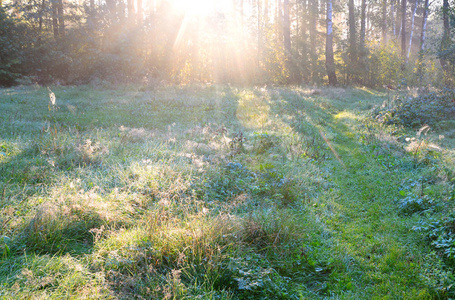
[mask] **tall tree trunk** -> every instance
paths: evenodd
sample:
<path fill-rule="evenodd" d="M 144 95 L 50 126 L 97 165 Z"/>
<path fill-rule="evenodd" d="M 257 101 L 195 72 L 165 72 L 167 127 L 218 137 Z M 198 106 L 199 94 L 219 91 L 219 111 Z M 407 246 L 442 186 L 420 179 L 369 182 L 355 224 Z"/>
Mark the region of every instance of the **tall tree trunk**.
<path fill-rule="evenodd" d="M 450 9 L 448 0 L 443 0 L 442 14 L 443 18 L 443 36 L 441 42 L 440 48 L 440 52 L 442 52 L 446 50 L 450 45 L 450 32 L 449 13 L 449 9 Z M 440 57 L 440 62 L 444 72 L 447 73 L 449 70 L 449 65 L 447 59 L 443 56 Z"/>
<path fill-rule="evenodd" d="M 65 32 L 64 12 L 63 5 L 63 0 L 57 0 L 57 8 L 58 18 L 59 34 L 60 36 L 64 36 Z"/>
<path fill-rule="evenodd" d="M 258 71 L 260 68 L 260 63 L 262 56 L 262 51 L 263 47 L 262 42 L 262 38 L 263 34 L 262 30 L 261 11 L 262 10 L 261 5 L 261 0 L 257 0 L 257 28 L 258 32 L 257 37 L 257 61 Z"/>
<path fill-rule="evenodd" d="M 422 82 L 423 76 L 423 70 L 425 45 L 426 33 L 427 22 L 429 7 L 429 0 L 424 0 L 424 8 L 422 20 L 422 26 L 420 40 L 420 45 L 418 63 L 418 69 L 417 73 L 418 77 L 420 80 L 420 82 Z"/>
<path fill-rule="evenodd" d="M 366 25 L 366 0 L 362 0 L 361 9 L 361 15 L 360 34 L 360 50 L 362 51 L 365 46 Z"/>
<path fill-rule="evenodd" d="M 426 35 L 426 31 L 427 23 L 429 8 L 429 0 L 425 0 L 424 3 L 424 8 L 422 22 L 422 26 L 420 40 L 420 52 L 424 53 Z"/>
<path fill-rule="evenodd" d="M 45 8 L 45 0 L 42 0 L 41 3 L 41 4 L 38 17 L 39 17 L 39 24 L 38 41 L 38 46 L 42 45 L 41 44 L 41 39 L 43 23 L 43 15 Z"/>
<path fill-rule="evenodd" d="M 419 4 L 419 0 L 415 0 L 415 2 L 413 3 L 411 19 L 410 37 L 409 40 L 409 46 L 407 54 L 406 61 L 407 63 L 409 60 L 410 54 L 411 52 L 413 36 L 414 28 L 414 23 L 416 11 Z"/>
<path fill-rule="evenodd" d="M 361 7 L 361 15 L 360 34 L 360 51 L 361 57 L 364 53 L 365 49 L 365 45 L 366 27 L 366 0 L 362 0 Z"/>
<path fill-rule="evenodd" d="M 317 35 L 317 31 L 318 7 L 318 0 L 309 0 L 310 10 L 309 26 L 310 42 L 310 54 L 311 60 L 312 80 L 314 84 L 317 80 L 317 56 L 316 49 Z"/>
<path fill-rule="evenodd" d="M 383 0 L 382 13 L 382 44 L 385 45 L 387 44 L 387 0 Z"/>
<path fill-rule="evenodd" d="M 284 0 L 283 3 L 283 34 L 284 48 L 286 56 L 289 60 L 290 56 L 291 50 L 290 27 L 290 9 L 289 0 Z"/>
<path fill-rule="evenodd" d="M 332 0 L 327 0 L 327 24 L 326 47 L 326 67 L 328 76 L 329 84 L 333 86 L 337 84 L 337 81 L 335 68 L 333 48 L 333 33 L 332 10 Z"/>
<path fill-rule="evenodd" d="M 357 60 L 357 48 L 356 41 L 357 37 L 356 36 L 355 11 L 354 0 L 349 0 L 348 4 L 349 18 L 349 49 L 350 71 L 348 71 L 348 85 L 353 73 L 352 69 L 355 69 Z"/>
<path fill-rule="evenodd" d="M 51 0 L 52 16 L 52 20 L 53 34 L 55 39 L 58 39 L 59 35 L 58 21 L 57 6 L 57 1 L 59 0 Z"/>
<path fill-rule="evenodd" d="M 372 35 L 371 34 L 373 26 L 372 17 L 371 19 L 372 11 L 372 6 L 371 4 L 367 6 L 368 9 L 366 13 L 366 39 L 367 41 L 369 37 L 368 34 Z"/>
<path fill-rule="evenodd" d="M 298 38 L 300 35 L 300 18 L 301 16 L 299 7 L 299 3 L 300 2 L 296 1 L 295 10 L 295 17 L 296 29 L 295 34 Z M 299 48 L 297 44 L 295 47 L 296 49 L 296 53 L 298 53 L 299 52 Z"/>
<path fill-rule="evenodd" d="M 290 80 L 293 81 L 295 80 L 295 76 L 292 71 L 291 64 L 291 60 L 292 58 L 291 53 L 290 22 L 290 5 L 289 0 L 284 0 L 283 3 L 283 35 L 284 47 L 286 62 L 286 66 L 289 72 L 290 76 Z"/>
<path fill-rule="evenodd" d="M 395 0 L 391 0 L 391 20 L 393 36 L 395 37 L 396 35 L 396 31 L 395 14 Z"/>
<path fill-rule="evenodd" d="M 302 51 L 302 60 L 305 62 L 301 65 L 306 67 L 302 71 L 302 81 L 311 82 L 311 59 L 309 47 L 306 46 L 310 44 L 309 38 L 311 33 L 309 32 L 311 24 L 310 15 L 310 0 L 304 0 L 303 6 L 302 25 L 302 31 L 301 29 L 302 35 L 303 44 Z"/>
<path fill-rule="evenodd" d="M 362 76 L 361 77 L 362 82 L 365 83 L 365 80 L 367 76 L 367 56 L 365 43 L 366 33 L 366 0 L 362 0 L 361 5 L 361 17 L 360 36 L 359 53 L 360 71 Z"/>
<path fill-rule="evenodd" d="M 402 0 L 401 17 L 401 44 L 402 56 L 405 60 L 406 56 L 406 46 L 407 42 L 406 37 L 406 14 L 407 4 L 407 0 Z"/>

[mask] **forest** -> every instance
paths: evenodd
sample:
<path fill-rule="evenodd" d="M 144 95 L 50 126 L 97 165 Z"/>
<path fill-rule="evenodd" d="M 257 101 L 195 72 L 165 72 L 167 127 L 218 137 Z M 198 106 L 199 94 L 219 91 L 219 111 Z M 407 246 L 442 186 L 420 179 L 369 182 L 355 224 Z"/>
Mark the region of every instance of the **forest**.
<path fill-rule="evenodd" d="M 455 299 L 455 68 L 455 2 L 445 0 L 63 0 L 0 0 L 0 299 L 366 299 Z"/>
<path fill-rule="evenodd" d="M 175 0 L 82 1 L 44 0 L 2 0 L 0 14 L 0 75 L 0 84 L 35 83 L 85 84 L 95 80 L 103 80 L 127 83 L 148 80 L 164 80 L 169 83 L 212 83 L 255 84 L 300 84 L 361 85 L 371 87 L 395 86 L 404 84 L 412 86 L 450 86 L 453 80 L 454 49 L 452 40 L 453 14 L 448 0 L 442 2 L 421 0 L 402 1 L 390 0 L 375 1 L 265 0 L 248 1 L 244 0 L 197 0 L 193 1 Z"/>

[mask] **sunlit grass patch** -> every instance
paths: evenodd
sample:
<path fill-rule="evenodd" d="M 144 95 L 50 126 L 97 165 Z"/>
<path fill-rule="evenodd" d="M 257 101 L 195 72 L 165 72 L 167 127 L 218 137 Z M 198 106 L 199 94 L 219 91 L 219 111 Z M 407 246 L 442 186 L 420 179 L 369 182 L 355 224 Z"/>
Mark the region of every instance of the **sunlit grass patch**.
<path fill-rule="evenodd" d="M 7 299 L 32 299 L 53 298 L 104 299 L 109 299 L 113 297 L 106 285 L 103 274 L 97 273 L 92 273 L 83 262 L 68 255 L 62 256 L 55 256 L 29 254 L 19 258 L 12 258 L 2 261 L 0 265 L 0 275 L 3 279 L 0 293 L 0 297 Z"/>
<path fill-rule="evenodd" d="M 253 92 L 248 92 L 244 91 L 244 92 L 240 94 L 236 116 L 245 128 L 251 128 L 255 129 L 259 128 L 263 129 L 269 119 L 269 114 L 270 108 L 267 97 L 266 95 L 259 95 Z"/>
<path fill-rule="evenodd" d="M 170 211 L 157 209 L 144 220 L 145 227 L 119 232 L 96 243 L 95 262 L 98 267 L 111 273 L 110 282 L 116 289 L 124 290 L 125 284 L 130 285 L 129 293 L 151 293 L 156 297 L 162 297 L 169 293 L 173 296 L 194 295 L 191 287 L 198 286 L 205 292 L 209 291 L 219 294 L 237 294 L 243 298 L 252 293 L 260 297 L 269 293 L 278 295 L 289 287 L 298 284 L 312 284 L 305 279 L 291 284 L 287 276 L 301 274 L 303 278 L 315 276 L 315 268 L 325 267 L 326 262 L 304 245 L 315 245 L 312 239 L 319 225 L 312 223 L 306 223 L 303 216 L 296 215 L 291 211 L 260 210 L 248 216 L 238 217 L 225 214 L 212 217 L 205 213 L 179 218 Z M 130 274 L 142 273 L 142 277 L 135 277 Z M 307 254 L 301 255 L 304 248 Z"/>
<path fill-rule="evenodd" d="M 99 230 L 99 228 L 116 228 L 129 225 L 129 218 L 123 214 L 128 211 L 129 206 L 128 202 L 120 203 L 115 194 L 109 195 L 105 200 L 94 190 L 86 192 L 80 191 L 58 191 L 50 200 L 38 199 L 37 208 L 34 209 L 30 219 L 24 223 L 22 231 L 13 242 L 15 251 L 19 251 L 24 248 L 28 251 L 39 253 L 70 253 L 74 254 L 90 252 L 93 242 L 93 235 L 92 230 Z"/>

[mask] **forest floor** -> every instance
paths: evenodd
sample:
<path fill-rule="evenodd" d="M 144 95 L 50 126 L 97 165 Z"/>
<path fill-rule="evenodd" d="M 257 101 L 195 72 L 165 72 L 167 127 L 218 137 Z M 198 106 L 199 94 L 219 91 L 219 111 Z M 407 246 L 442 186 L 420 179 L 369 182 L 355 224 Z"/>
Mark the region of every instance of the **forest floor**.
<path fill-rule="evenodd" d="M 131 86 L 115 88 L 90 86 L 44 88 L 35 86 L 0 89 L 0 299 L 353 299 L 446 299 L 455 297 L 453 269 L 455 248 L 453 203 L 455 199 L 455 131 L 450 128 L 419 132 L 394 125 L 385 125 L 372 114 L 374 108 L 388 104 L 393 95 L 364 88 L 259 87 L 259 88 L 215 86 Z"/>

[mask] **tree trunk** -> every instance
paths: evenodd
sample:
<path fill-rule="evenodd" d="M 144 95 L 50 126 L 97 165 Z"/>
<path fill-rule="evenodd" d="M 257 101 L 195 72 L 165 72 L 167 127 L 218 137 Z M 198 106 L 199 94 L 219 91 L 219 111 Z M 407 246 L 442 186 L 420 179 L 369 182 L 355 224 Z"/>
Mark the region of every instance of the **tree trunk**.
<path fill-rule="evenodd" d="M 396 36 L 396 31 L 395 14 L 395 0 L 391 0 L 391 20 L 393 36 Z"/>
<path fill-rule="evenodd" d="M 283 34 L 284 48 L 286 56 L 289 61 L 291 50 L 290 27 L 290 9 L 289 0 L 284 0 L 283 3 Z"/>
<path fill-rule="evenodd" d="M 385 45 L 387 44 L 387 0 L 383 0 L 382 13 L 382 44 Z"/>
<path fill-rule="evenodd" d="M 407 6 L 406 8 L 407 2 L 407 0 L 402 0 L 402 7 L 401 11 L 402 15 L 401 24 L 401 40 L 402 56 L 405 60 L 406 56 L 406 43 L 407 45 L 406 36 L 406 12 Z"/>
<path fill-rule="evenodd" d="M 304 0 L 303 6 L 302 25 L 302 37 L 303 44 L 302 42 L 303 47 L 301 48 L 302 54 L 302 58 L 303 62 L 302 66 L 306 67 L 301 70 L 302 76 L 302 81 L 311 82 L 311 60 L 309 48 L 305 46 L 310 44 L 309 39 L 310 35 L 309 31 L 311 26 L 310 21 L 311 23 L 310 16 L 310 0 Z"/>
<path fill-rule="evenodd" d="M 59 0 L 51 0 L 52 16 L 52 20 L 53 34 L 55 39 L 58 39 L 59 35 L 58 21 L 57 6 L 57 1 Z"/>
<path fill-rule="evenodd" d="M 450 45 L 450 33 L 449 12 L 449 1 L 447 0 L 443 0 L 443 9 L 442 13 L 443 19 L 443 36 L 441 42 L 440 48 L 440 52 L 442 52 L 446 50 Z M 449 70 L 449 66 L 448 62 L 443 55 L 440 58 L 440 62 L 444 72 L 447 73 Z"/>
<path fill-rule="evenodd" d="M 348 74 L 348 84 L 353 74 L 353 69 L 355 68 L 357 60 L 357 55 L 356 34 L 355 13 L 355 11 L 354 0 L 349 0 L 348 4 L 349 16 L 349 56 L 350 64 Z"/>
<path fill-rule="evenodd" d="M 366 32 L 366 0 L 362 0 L 361 5 L 361 19 L 360 34 L 359 55 L 359 64 L 361 75 L 361 80 L 364 84 L 365 83 L 367 75 L 367 53 L 365 44 Z"/>
<path fill-rule="evenodd" d="M 333 86 L 337 84 L 337 81 L 335 68 L 333 48 L 333 34 L 332 11 L 332 0 L 327 0 L 327 25 L 326 48 L 326 67 L 329 81 L 329 85 Z"/>
<path fill-rule="evenodd" d="M 413 5 L 411 19 L 410 37 L 409 40 L 409 46 L 406 59 L 406 63 L 407 61 L 408 63 L 410 55 L 411 51 L 412 43 L 414 28 L 414 24 L 415 16 L 419 2 L 419 0 L 415 0 L 414 4 Z"/>
<path fill-rule="evenodd" d="M 59 34 L 60 36 L 64 36 L 65 32 L 64 12 L 63 7 L 63 0 L 57 0 L 57 8 L 58 18 Z"/>
<path fill-rule="evenodd" d="M 310 22 L 309 26 L 310 42 L 310 53 L 311 61 L 312 79 L 314 84 L 317 80 L 317 57 L 316 48 L 317 28 L 318 4 L 318 0 L 309 0 L 310 2 L 309 4 L 311 8 L 309 22 Z"/>
<path fill-rule="evenodd" d="M 420 52 L 424 52 L 425 45 L 426 31 L 428 15 L 429 7 L 429 0 L 425 0 L 424 4 L 424 8 L 422 21 L 422 25 L 420 41 Z"/>
<path fill-rule="evenodd" d="M 361 57 L 364 55 L 365 47 L 366 26 L 366 0 L 362 0 L 361 7 L 361 15 L 360 34 L 360 42 L 359 46 L 360 50 L 360 55 Z"/>
<path fill-rule="evenodd" d="M 364 51 L 363 50 L 365 46 L 366 24 L 366 0 L 362 0 L 361 9 L 361 15 L 360 34 L 360 51 Z"/>
<path fill-rule="evenodd" d="M 429 0 L 425 0 L 424 3 L 424 8 L 422 22 L 422 27 L 420 39 L 420 43 L 418 67 L 417 75 L 420 80 L 420 82 L 422 82 L 423 76 L 424 53 L 425 45 L 426 31 L 428 14 L 429 6 Z"/>
<path fill-rule="evenodd" d="M 257 0 L 257 28 L 258 32 L 257 37 L 257 61 L 258 71 L 260 68 L 260 63 L 262 55 L 262 51 L 263 47 L 262 42 L 262 38 L 263 32 L 262 32 L 261 13 L 261 0 Z"/>
<path fill-rule="evenodd" d="M 38 41 L 38 46 L 42 45 L 41 44 L 41 39 L 43 23 L 43 15 L 45 8 L 45 0 L 42 0 L 40 8 L 38 18 L 39 16 L 39 24 Z"/>

